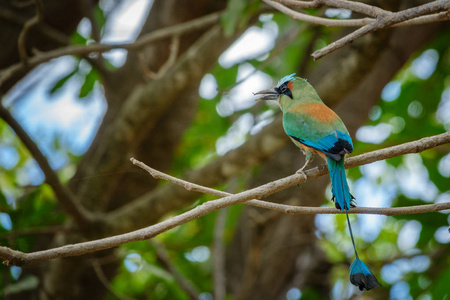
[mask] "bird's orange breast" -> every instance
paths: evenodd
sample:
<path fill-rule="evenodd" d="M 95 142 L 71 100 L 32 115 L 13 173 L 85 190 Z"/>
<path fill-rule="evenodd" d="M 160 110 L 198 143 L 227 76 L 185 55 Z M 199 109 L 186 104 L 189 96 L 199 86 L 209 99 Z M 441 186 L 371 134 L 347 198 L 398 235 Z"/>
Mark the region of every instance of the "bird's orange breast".
<path fill-rule="evenodd" d="M 320 103 L 308 103 L 310 104 L 306 104 L 298 106 L 292 109 L 293 112 L 298 112 L 303 114 L 307 114 L 311 116 L 318 121 L 323 123 L 330 124 L 335 121 L 339 119 L 339 118 L 336 113 L 325 105 Z"/>

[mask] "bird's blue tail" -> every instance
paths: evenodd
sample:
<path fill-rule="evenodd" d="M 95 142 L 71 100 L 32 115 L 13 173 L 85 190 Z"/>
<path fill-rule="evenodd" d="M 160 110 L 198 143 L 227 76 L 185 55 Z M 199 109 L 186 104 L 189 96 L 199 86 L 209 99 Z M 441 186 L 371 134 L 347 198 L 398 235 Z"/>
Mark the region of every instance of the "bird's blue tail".
<path fill-rule="evenodd" d="M 331 180 L 333 199 L 334 199 L 336 208 L 345 211 L 350 234 L 355 254 L 355 258 L 350 267 L 350 280 L 352 284 L 358 287 L 361 291 L 365 289 L 369 290 L 378 286 L 381 285 L 376 278 L 371 272 L 364 262 L 361 261 L 358 256 L 354 240 L 351 226 L 348 215 L 349 208 L 355 205 L 352 204 L 354 198 L 350 193 L 345 173 L 344 159 L 337 161 L 329 157 L 328 156 L 327 161 Z"/>
<path fill-rule="evenodd" d="M 327 161 L 328 167 L 331 180 L 332 193 L 336 208 L 343 210 L 345 209 L 349 210 L 352 205 L 353 196 L 350 193 L 346 177 L 344 163 L 344 159 L 337 161 L 329 157 L 328 156 Z"/>

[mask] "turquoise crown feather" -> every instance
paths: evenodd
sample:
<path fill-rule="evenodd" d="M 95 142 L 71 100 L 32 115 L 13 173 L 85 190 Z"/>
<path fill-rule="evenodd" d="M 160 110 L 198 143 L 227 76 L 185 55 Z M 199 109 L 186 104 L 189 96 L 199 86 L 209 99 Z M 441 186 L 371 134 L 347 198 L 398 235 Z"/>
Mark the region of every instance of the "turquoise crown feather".
<path fill-rule="evenodd" d="M 279 80 L 277 86 L 275 87 L 279 87 L 284 83 L 285 83 L 289 81 L 293 81 L 296 80 L 294 76 L 296 75 L 296 73 L 292 73 L 292 74 L 285 76 Z"/>

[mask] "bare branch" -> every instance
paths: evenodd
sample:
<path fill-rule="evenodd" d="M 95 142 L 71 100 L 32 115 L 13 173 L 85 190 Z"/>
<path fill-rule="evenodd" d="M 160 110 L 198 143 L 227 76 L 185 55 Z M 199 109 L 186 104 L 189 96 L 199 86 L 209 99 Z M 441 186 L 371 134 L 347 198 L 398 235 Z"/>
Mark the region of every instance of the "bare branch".
<path fill-rule="evenodd" d="M 439 135 L 404 144 L 360 155 L 346 159 L 345 168 L 351 168 L 360 165 L 409 153 L 417 153 L 423 151 L 423 148 L 417 148 L 419 144 L 431 142 L 427 139 L 436 138 L 440 140 L 440 145 L 450 142 L 450 132 Z M 137 160 L 131 159 L 133 163 L 146 171 L 156 179 L 163 179 L 181 186 L 190 191 L 194 191 L 221 197 L 231 196 L 232 194 L 206 187 L 177 178 L 154 169 Z M 341 212 L 333 208 L 311 208 L 295 206 L 264 201 L 254 199 L 244 202 L 246 204 L 290 214 L 310 214 L 317 210 L 321 213 L 337 214 Z M 384 208 L 377 209 L 371 208 L 367 214 L 383 214 L 387 215 L 402 214 L 397 211 L 392 214 Z M 307 180 L 301 180 L 304 182 L 328 173 L 326 165 L 322 165 L 317 167 L 325 173 L 312 177 L 307 173 Z M 372 156 L 375 152 L 380 153 L 375 160 L 367 162 L 364 156 L 368 155 Z M 354 208 L 351 212 L 359 213 L 359 208 Z M 405 214 L 411 213 L 407 209 Z M 434 147 L 432 143 L 428 145 Z"/>
<path fill-rule="evenodd" d="M 287 6 L 303 8 L 319 8 L 321 5 L 320 1 L 315 0 L 311 1 L 306 1 L 288 0 L 273 0 Z"/>
<path fill-rule="evenodd" d="M 42 0 L 35 0 L 36 11 L 36 15 L 25 23 L 23 28 L 18 38 L 18 46 L 19 54 L 24 64 L 27 65 L 28 61 L 28 58 L 26 48 L 26 40 L 28 33 L 31 29 L 32 28 L 42 22 L 44 15 L 43 5 Z"/>
<path fill-rule="evenodd" d="M 305 177 L 299 174 L 295 174 L 240 193 L 204 203 L 186 212 L 151 226 L 127 233 L 106 238 L 29 253 L 25 253 L 5 247 L 0 247 L 0 257 L 5 265 L 26 265 L 56 258 L 75 256 L 115 247 L 126 243 L 150 239 L 164 232 L 210 213 L 214 211 L 253 199 L 260 199 L 295 185 L 305 182 Z M 418 153 L 450 142 L 450 131 L 442 134 L 395 146 L 359 155 L 346 160 L 346 167 L 350 168 L 410 153 Z M 361 214 L 371 214 L 394 215 L 433 212 L 450 209 L 450 202 L 406 207 L 382 208 L 376 208 L 362 207 L 354 208 L 348 213 Z M 318 207 L 292 207 L 296 209 L 283 210 L 284 213 L 297 214 L 339 214 L 343 212 L 334 208 Z M 309 180 L 325 175 L 328 171 L 325 165 L 321 165 L 305 172 Z M 142 164 L 132 158 L 132 162 L 138 165 Z M 265 202 L 271 205 L 274 203 Z"/>
<path fill-rule="evenodd" d="M 329 6 L 351 10 L 351 11 L 363 14 L 376 18 L 380 16 L 392 14 L 390 12 L 382 9 L 378 7 L 354 1 L 340 0 L 317 0 L 322 4 L 324 4 Z"/>
<path fill-rule="evenodd" d="M 165 39 L 176 35 L 180 35 L 207 27 L 218 22 L 223 12 L 217 12 L 203 17 L 169 27 L 157 30 L 151 33 L 144 35 L 133 43 L 102 44 L 98 43 L 94 43 L 84 46 L 73 45 L 51 51 L 41 53 L 28 59 L 26 67 L 23 63 L 15 64 L 1 71 L 0 76 L 0 85 L 15 74 L 28 68 L 31 68 L 56 58 L 68 55 L 72 55 L 83 56 L 92 53 L 100 53 L 107 52 L 114 49 L 118 49 L 137 50 L 151 43 Z"/>
<path fill-rule="evenodd" d="M 308 14 L 301 13 L 293 10 L 277 2 L 269 0 L 263 0 L 264 2 L 278 10 L 283 13 L 291 17 L 295 20 L 299 20 L 318 25 L 322 25 L 330 27 L 358 27 L 374 23 L 374 19 L 369 18 L 342 20 L 331 19 L 313 16 Z"/>
<path fill-rule="evenodd" d="M 450 0 L 439 0 L 434 2 L 433 2 L 409 9 L 404 10 L 397 13 L 393 13 L 379 17 L 376 21 L 369 24 L 361 28 L 321 49 L 316 51 L 312 55 L 313 59 L 316 60 L 352 42 L 356 39 L 371 32 L 378 30 L 406 21 L 428 14 L 443 10 L 446 10 L 450 8 Z"/>
<path fill-rule="evenodd" d="M 6 108 L 0 105 L 0 117 L 11 127 L 39 165 L 45 175 L 46 181 L 54 191 L 56 197 L 64 209 L 74 220 L 80 227 L 86 226 L 89 222 L 93 220 L 94 216 L 82 206 L 72 193 L 68 190 L 66 186 L 61 183 L 57 175 L 50 165 L 46 158 L 40 150 L 38 146 L 21 126 L 14 118 Z"/>
<path fill-rule="evenodd" d="M 167 72 L 169 69 L 175 65 L 178 54 L 179 48 L 180 39 L 178 35 L 174 35 L 172 38 L 169 51 L 170 49 L 169 57 L 159 69 L 157 72 L 152 72 L 147 69 L 145 74 L 151 79 L 159 79 L 163 77 Z"/>

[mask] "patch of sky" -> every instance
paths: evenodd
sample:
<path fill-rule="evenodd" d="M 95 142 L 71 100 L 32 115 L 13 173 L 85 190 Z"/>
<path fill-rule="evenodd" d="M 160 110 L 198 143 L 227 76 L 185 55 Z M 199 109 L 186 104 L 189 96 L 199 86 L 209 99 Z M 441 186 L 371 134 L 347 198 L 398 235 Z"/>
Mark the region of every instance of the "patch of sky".
<path fill-rule="evenodd" d="M 46 64 L 46 70 L 53 70 L 45 76 L 32 72 L 31 76 L 40 76 L 40 82 L 32 94 L 28 93 L 22 96 L 17 96 L 16 90 L 6 96 L 6 101 L 10 100 L 11 111 L 24 128 L 37 143 L 40 148 L 48 157 L 52 167 L 60 167 L 65 160 L 51 146 L 55 137 L 61 137 L 61 144 L 75 154 L 83 154 L 91 142 L 103 116 L 106 109 L 103 92 L 99 86 L 95 87 L 91 98 L 87 101 L 80 101 L 74 95 L 79 88 L 81 83 L 76 80 L 69 80 L 58 92 L 54 97 L 49 98 L 48 91 L 50 86 L 63 76 L 73 70 L 75 61 L 69 57 L 63 57 Z M 11 99 L 20 99 L 14 101 Z"/>
<path fill-rule="evenodd" d="M 17 164 L 19 161 L 19 154 L 15 148 L 10 146 L 0 145 L 0 164 L 4 169 L 9 170 L 13 169 Z"/>
<path fill-rule="evenodd" d="M 301 289 L 296 288 L 292 288 L 288 290 L 286 294 L 286 300 L 299 300 L 301 298 L 302 294 L 300 290 Z"/>
<path fill-rule="evenodd" d="M 401 92 L 401 82 L 397 81 L 390 81 L 383 89 L 381 95 L 381 97 L 384 101 L 389 102 L 396 100 L 399 96 Z"/>
<path fill-rule="evenodd" d="M 216 109 L 220 116 L 225 117 L 232 115 L 234 112 L 250 108 L 255 105 L 257 97 L 251 92 L 255 92 L 272 87 L 272 79 L 266 74 L 257 70 L 249 63 L 243 63 L 238 67 L 237 81 L 245 79 L 244 81 L 230 90 L 228 94 L 224 95 L 217 105 Z"/>
<path fill-rule="evenodd" d="M 445 130 L 450 130 L 450 87 L 446 88 L 445 88 L 441 96 L 441 99 L 436 112 L 436 118 L 439 123 L 444 125 Z"/>
<path fill-rule="evenodd" d="M 192 262 L 203 262 L 207 261 L 210 257 L 211 255 L 210 250 L 208 247 L 204 246 L 197 246 L 191 251 L 184 254 L 185 258 Z"/>
<path fill-rule="evenodd" d="M 348 19 L 351 17 L 352 13 L 352 11 L 347 9 L 339 8 L 328 8 L 330 9 L 326 9 L 325 14 L 327 17 L 331 18 Z"/>
<path fill-rule="evenodd" d="M 448 192 L 442 193 L 436 197 L 435 203 L 443 203 L 450 202 L 450 191 L 446 191 Z M 441 213 L 445 213 L 445 211 L 441 211 Z M 449 224 L 450 222 L 450 214 L 449 216 Z"/>
<path fill-rule="evenodd" d="M 89 39 L 91 34 L 91 24 L 88 18 L 83 18 L 78 25 L 77 30 L 77 31 L 80 35 L 86 39 Z"/>
<path fill-rule="evenodd" d="M 229 151 L 238 147 L 244 143 L 247 135 L 251 129 L 254 123 L 254 119 L 252 114 L 246 113 L 241 116 L 236 122 L 234 122 L 225 135 L 217 139 L 216 144 L 216 150 L 219 155 L 224 155 Z"/>
<path fill-rule="evenodd" d="M 24 186 L 31 185 L 35 186 L 43 183 L 45 179 L 45 177 L 42 171 L 35 161 L 33 159 L 29 159 L 21 168 L 17 170 L 16 175 L 16 180 L 19 185 Z"/>
<path fill-rule="evenodd" d="M 450 177 L 450 154 L 448 154 L 446 155 L 440 159 L 438 166 L 438 170 L 440 174 L 444 177 Z"/>
<path fill-rule="evenodd" d="M 265 126 L 269 124 L 274 120 L 274 116 L 275 114 L 273 110 L 267 110 L 259 115 L 256 119 L 256 124 L 252 127 L 250 131 L 250 135 L 254 135 L 261 131 Z"/>
<path fill-rule="evenodd" d="M 389 207 L 395 195 L 395 187 L 393 188 L 385 184 L 376 185 L 371 181 L 363 177 L 355 182 L 353 193 L 355 195 L 358 206 L 379 207 Z M 367 242 L 371 242 L 377 238 L 381 231 L 388 217 L 379 215 L 358 215 L 357 224 L 354 231 L 356 236 L 359 236 Z"/>
<path fill-rule="evenodd" d="M 244 61 L 254 59 L 261 56 L 269 51 L 274 47 L 276 39 L 278 35 L 278 25 L 270 19 L 262 23 L 262 27 L 252 26 L 219 57 L 219 63 L 222 67 L 227 68 Z"/>
<path fill-rule="evenodd" d="M 362 166 L 361 165 L 360 170 L 363 176 L 356 181 L 353 188 L 353 193 L 356 198 L 357 206 L 378 207 L 387 207 L 391 206 L 393 200 L 396 196 L 397 192 L 397 187 L 395 183 L 395 176 L 393 175 L 395 168 L 384 161 L 380 161 Z M 367 242 L 371 242 L 377 238 L 387 220 L 386 216 L 372 215 L 359 215 L 358 218 L 359 235 Z"/>
<path fill-rule="evenodd" d="M 411 72 L 417 77 L 424 80 L 429 78 L 434 72 L 439 59 L 439 55 L 437 51 L 433 49 L 429 49 L 424 51 L 420 56 L 413 61 L 410 67 Z"/>
<path fill-rule="evenodd" d="M 315 225 L 317 229 L 320 233 L 324 233 L 326 237 L 332 236 L 335 230 L 336 222 L 336 217 L 332 215 L 323 214 L 319 214 L 315 216 Z"/>
<path fill-rule="evenodd" d="M 422 230 L 422 226 L 421 223 L 415 220 L 412 220 L 405 223 L 399 233 L 397 239 L 397 245 L 399 249 L 400 250 L 404 252 L 414 248 L 417 243 L 419 239 L 421 230 Z"/>
<path fill-rule="evenodd" d="M 143 259 L 141 255 L 137 253 L 129 253 L 125 258 L 123 262 L 126 269 L 131 273 L 133 273 L 142 269 L 143 265 Z"/>
<path fill-rule="evenodd" d="M 126 1 L 121 4 L 109 14 L 107 21 L 104 28 L 104 33 L 101 40 L 102 43 L 132 43 L 137 37 L 148 13 L 154 1 L 142 0 L 133 0 L 131 1 Z M 119 67 L 123 65 L 126 59 L 127 50 L 121 49 L 115 49 L 103 54 L 114 66 Z"/>
<path fill-rule="evenodd" d="M 412 300 L 412 298 L 410 294 L 410 288 L 407 282 L 402 281 L 393 285 L 390 290 L 390 299 L 393 300 L 407 300 L 411 299 Z"/>
<path fill-rule="evenodd" d="M 434 235 L 434 236 L 436 240 L 437 241 L 442 244 L 446 244 L 450 243 L 450 238 L 449 227 L 447 226 L 442 226 L 437 229 Z"/>
<path fill-rule="evenodd" d="M 358 129 L 356 133 L 356 138 L 360 141 L 367 143 L 375 144 L 379 144 L 386 140 L 390 135 L 391 134 L 392 126 L 386 123 L 380 123 L 374 126 L 363 126 Z"/>
<path fill-rule="evenodd" d="M 199 296 L 199 300 L 213 300 L 214 298 L 212 294 L 207 292 L 202 292 L 204 293 L 200 293 Z"/>
<path fill-rule="evenodd" d="M 403 164 L 396 169 L 396 175 L 398 184 L 402 192 L 408 197 L 414 199 L 420 199 L 429 202 L 434 200 L 438 194 L 438 189 L 429 179 L 427 168 L 423 165 L 422 160 L 419 154 L 409 154 L 404 156 L 403 157 Z"/>
<path fill-rule="evenodd" d="M 208 100 L 212 99 L 216 97 L 218 93 L 218 87 L 217 82 L 215 78 L 212 74 L 206 74 L 202 79 L 200 84 L 199 91 L 200 97 L 201 97 Z"/>
<path fill-rule="evenodd" d="M 382 267 L 381 271 L 381 275 L 384 281 L 385 281 L 390 284 L 393 284 L 401 280 L 403 275 L 399 267 L 393 264 L 387 264 Z"/>
<path fill-rule="evenodd" d="M 431 260 L 428 256 L 424 255 L 418 255 L 409 259 L 409 265 L 412 271 L 416 272 L 417 273 L 422 273 L 428 269 L 431 264 Z"/>
<path fill-rule="evenodd" d="M 10 216 L 6 213 L 4 213 L 0 212 L 0 224 L 4 229 L 8 230 L 8 231 L 12 229 L 12 222 Z"/>

